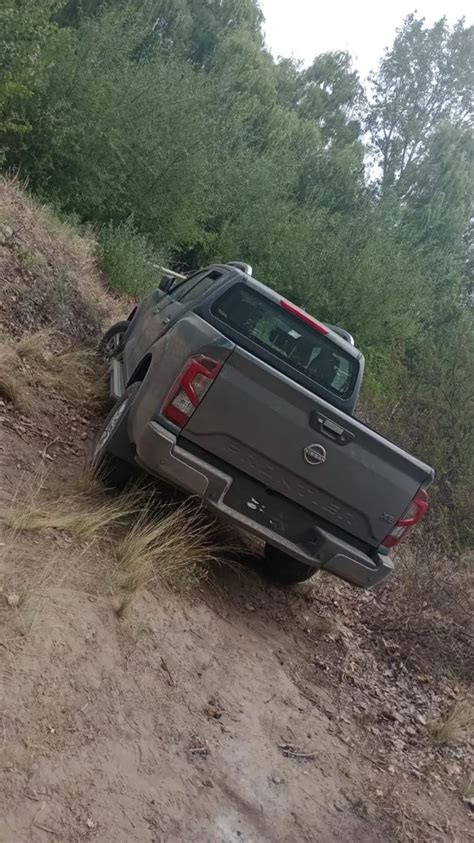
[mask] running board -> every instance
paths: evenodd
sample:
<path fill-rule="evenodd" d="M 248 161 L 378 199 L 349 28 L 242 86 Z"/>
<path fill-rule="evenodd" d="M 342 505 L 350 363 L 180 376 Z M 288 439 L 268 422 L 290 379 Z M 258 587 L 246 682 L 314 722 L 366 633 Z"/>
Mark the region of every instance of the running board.
<path fill-rule="evenodd" d="M 110 395 L 114 400 L 118 400 L 125 390 L 123 368 L 120 360 L 116 359 L 111 359 L 110 376 Z"/>

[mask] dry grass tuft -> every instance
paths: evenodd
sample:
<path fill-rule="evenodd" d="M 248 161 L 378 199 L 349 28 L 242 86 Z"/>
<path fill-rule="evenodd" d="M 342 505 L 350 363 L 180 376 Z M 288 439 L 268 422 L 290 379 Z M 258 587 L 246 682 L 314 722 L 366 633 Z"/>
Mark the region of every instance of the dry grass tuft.
<path fill-rule="evenodd" d="M 52 387 L 73 403 L 78 401 L 82 403 L 86 402 L 91 407 L 104 404 L 107 396 L 106 386 L 107 368 L 98 358 L 94 352 L 87 349 L 80 349 L 49 356 L 45 370 L 42 376 L 44 385 Z"/>
<path fill-rule="evenodd" d="M 3 399 L 12 402 L 21 412 L 33 416 L 36 408 L 43 405 L 38 399 L 38 389 L 57 392 L 73 403 L 87 403 L 89 407 L 98 407 L 103 405 L 107 396 L 106 381 L 107 373 L 105 364 L 101 363 L 94 352 L 86 349 L 54 353 L 49 350 L 51 336 L 44 332 L 39 332 L 19 341 L 4 340 L 0 341 L 0 395 Z"/>
<path fill-rule="evenodd" d="M 98 496 L 104 493 L 107 488 L 103 481 L 98 475 L 96 469 L 92 467 L 89 460 L 82 468 L 78 476 L 73 478 L 74 487 L 78 490 L 80 494 L 90 497 Z"/>
<path fill-rule="evenodd" d="M 435 744 L 439 746 L 453 744 L 466 737 L 472 737 L 474 730 L 474 705 L 472 699 L 467 699 L 456 702 L 445 717 L 441 717 L 431 724 L 431 733 Z"/>
<path fill-rule="evenodd" d="M 4 339 L 0 340 L 0 397 L 12 403 L 21 411 L 25 413 L 31 412 L 34 407 L 34 378 L 32 374 L 32 366 L 43 362 L 44 351 L 47 341 L 47 336 L 41 332 L 15 343 Z"/>
<path fill-rule="evenodd" d="M 0 344 L 0 398 L 15 405 L 19 410 L 25 413 L 29 411 L 31 405 L 29 392 L 22 387 L 14 373 L 8 365 L 5 365 L 7 362 L 3 354 L 2 346 Z"/>
<path fill-rule="evenodd" d="M 121 615 L 133 599 L 138 591 L 157 579 L 167 579 L 198 582 L 200 578 L 199 573 L 207 563 L 218 560 L 224 551 L 213 539 L 213 526 L 204 520 L 201 512 L 187 503 L 175 509 L 165 508 L 157 514 L 145 512 L 120 543 L 116 552 L 118 564 L 114 582 L 120 596 L 116 614 Z"/>
<path fill-rule="evenodd" d="M 99 503 L 77 496 L 52 502 L 44 507 L 35 506 L 34 502 L 25 501 L 15 506 L 3 516 L 6 526 L 15 531 L 38 531 L 52 529 L 60 530 L 80 538 L 90 538 L 103 535 L 108 528 L 114 525 L 124 525 L 138 510 L 138 500 L 136 496 L 127 494 Z"/>
<path fill-rule="evenodd" d="M 23 338 L 15 344 L 14 349 L 19 357 L 25 364 L 30 365 L 36 362 L 41 362 L 43 360 L 50 336 L 49 332 L 43 331 L 39 331 L 31 335 Z"/>

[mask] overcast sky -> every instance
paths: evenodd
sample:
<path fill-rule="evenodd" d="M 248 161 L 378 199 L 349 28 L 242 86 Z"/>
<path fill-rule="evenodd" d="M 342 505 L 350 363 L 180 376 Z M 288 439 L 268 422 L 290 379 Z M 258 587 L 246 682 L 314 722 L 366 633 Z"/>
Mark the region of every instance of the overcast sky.
<path fill-rule="evenodd" d="M 346 50 L 353 56 L 354 62 L 362 77 L 375 68 L 384 48 L 392 43 L 396 29 L 406 15 L 415 10 L 430 23 L 445 15 L 451 23 L 464 16 L 470 24 L 474 20 L 473 4 L 467 0 L 387 0 L 329 0 L 321 3 L 317 0 L 259 0 L 266 20 L 265 28 L 267 45 L 275 56 L 294 56 L 309 64 L 317 53 L 334 50 Z"/>

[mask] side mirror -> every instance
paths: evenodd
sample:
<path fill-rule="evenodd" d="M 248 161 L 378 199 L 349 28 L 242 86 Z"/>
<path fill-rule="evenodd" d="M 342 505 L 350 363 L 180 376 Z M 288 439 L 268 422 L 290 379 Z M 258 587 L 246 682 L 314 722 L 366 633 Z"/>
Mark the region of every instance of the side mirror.
<path fill-rule="evenodd" d="M 171 292 L 175 285 L 175 280 L 173 277 L 164 275 L 161 279 L 159 285 L 159 289 L 163 292 L 167 294 Z"/>

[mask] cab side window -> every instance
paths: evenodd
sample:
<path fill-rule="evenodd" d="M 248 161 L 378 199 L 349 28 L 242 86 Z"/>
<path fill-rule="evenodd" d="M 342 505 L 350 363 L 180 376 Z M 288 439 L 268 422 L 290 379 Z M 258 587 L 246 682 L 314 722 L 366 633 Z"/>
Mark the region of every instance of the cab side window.
<path fill-rule="evenodd" d="M 204 273 L 198 273 L 185 281 L 176 288 L 172 295 L 175 300 L 185 303 L 190 303 L 203 295 L 217 283 L 218 279 L 222 278 L 223 273 L 216 270 L 212 270 Z"/>

